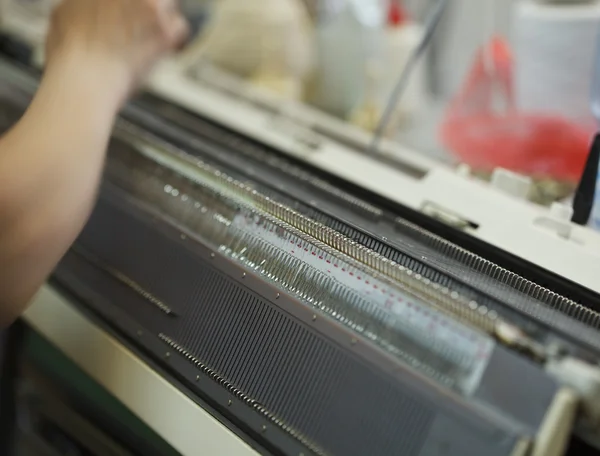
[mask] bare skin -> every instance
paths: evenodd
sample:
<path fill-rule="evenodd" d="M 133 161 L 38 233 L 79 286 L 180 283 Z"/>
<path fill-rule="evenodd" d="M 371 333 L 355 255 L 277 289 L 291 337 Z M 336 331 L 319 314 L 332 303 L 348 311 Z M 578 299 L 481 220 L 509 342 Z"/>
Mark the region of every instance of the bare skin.
<path fill-rule="evenodd" d="M 187 25 L 179 11 L 175 0 L 64 0 L 54 13 L 47 42 L 46 69 L 36 96 L 22 119 L 0 141 L 0 325 L 6 326 L 19 316 L 82 229 L 94 204 L 110 134 L 117 112 L 157 59 L 181 45 L 187 35 Z"/>

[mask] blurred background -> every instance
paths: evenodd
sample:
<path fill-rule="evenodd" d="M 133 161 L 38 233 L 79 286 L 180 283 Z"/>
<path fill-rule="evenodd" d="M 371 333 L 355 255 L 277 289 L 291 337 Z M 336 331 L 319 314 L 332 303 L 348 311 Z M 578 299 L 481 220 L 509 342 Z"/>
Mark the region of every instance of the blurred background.
<path fill-rule="evenodd" d="M 177 59 L 189 80 L 248 99 L 273 112 L 292 114 L 293 122 L 372 154 L 374 159 L 385 159 L 385 148 L 376 147 L 382 138 L 444 165 L 461 166 L 478 178 L 489 180 L 498 167 L 525 176 L 533 182 L 530 199 L 545 206 L 558 201 L 569 203 L 581 177 L 596 127 L 595 98 L 600 91 L 595 89 L 600 5 L 596 0 L 180 0 L 193 26 L 193 38 Z M 25 31 L 39 42 L 43 40 L 44 22 L 55 0 L 2 0 L 4 29 L 9 25 L 21 36 Z M 423 51 L 414 60 L 417 47 Z M 27 18 L 14 23 L 16 17 Z"/>
<path fill-rule="evenodd" d="M 244 104 L 251 104 L 274 119 L 266 128 L 281 128 L 282 136 L 293 136 L 299 129 L 310 132 L 309 141 L 329 136 L 334 142 L 420 178 L 435 166 L 457 167 L 462 175 L 493 181 L 497 169 L 517 174 L 530 201 L 549 207 L 557 201 L 570 206 L 588 160 L 600 113 L 600 76 L 598 71 L 600 0 L 179 0 L 194 32 L 187 46 L 172 59 L 179 78 L 183 99 L 196 88 L 217 91 Z M 34 48 L 42 48 L 50 10 L 61 0 L 0 0 L 0 29 L 13 37 L 27 38 Z M 600 229 L 600 207 L 593 211 L 591 226 Z M 414 171 L 415 156 L 428 162 Z"/>
<path fill-rule="evenodd" d="M 224 84 L 224 80 L 247 82 L 271 99 L 271 103 L 298 104 L 328 117 L 322 124 L 333 126 L 334 120 L 373 135 L 379 127 L 386 138 L 447 164 L 468 166 L 476 176 L 486 179 L 499 167 L 529 176 L 535 185 L 530 199 L 543 205 L 568 198 L 576 187 L 588 155 L 590 139 L 595 130 L 592 101 L 600 7 L 597 1 L 575 0 L 267 0 L 251 2 L 243 0 L 183 0 L 183 6 L 194 26 L 194 38 L 181 57 L 189 76 L 203 83 Z M 406 69 L 412 54 L 424 39 L 428 25 L 442 2 L 446 4 L 440 21 L 418 62 Z M 405 69 L 411 73 L 396 102 L 390 95 Z M 383 127 L 380 122 L 386 109 L 391 109 Z"/>

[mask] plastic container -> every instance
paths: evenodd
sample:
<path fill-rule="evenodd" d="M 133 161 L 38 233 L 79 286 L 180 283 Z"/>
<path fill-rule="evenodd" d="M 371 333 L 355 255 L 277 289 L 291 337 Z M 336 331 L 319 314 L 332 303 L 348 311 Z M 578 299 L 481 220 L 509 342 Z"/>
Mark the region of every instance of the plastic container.
<path fill-rule="evenodd" d="M 324 111 L 341 118 L 346 119 L 364 98 L 367 83 L 365 69 L 369 62 L 381 55 L 385 40 L 385 20 L 388 1 L 384 0 L 341 0 L 334 2 L 326 2 L 317 19 L 315 32 L 318 61 L 310 103 Z"/>
<path fill-rule="evenodd" d="M 548 178 L 561 182 L 577 182 L 581 175 L 589 149 L 590 139 L 594 131 L 594 126 L 575 123 L 563 117 L 537 112 L 520 112 L 515 109 L 513 89 L 513 60 L 510 48 L 504 39 L 497 37 L 485 47 L 480 50 L 462 89 L 450 104 L 440 130 L 442 143 L 460 160 L 476 170 L 490 172 L 499 167 L 537 178 Z M 498 97 L 504 98 L 505 109 L 498 111 L 495 106 Z M 494 71 L 490 74 L 486 64 L 486 58 L 492 58 Z"/>
<path fill-rule="evenodd" d="M 424 30 L 421 25 L 411 20 L 400 2 L 396 0 L 390 3 L 385 38 L 382 69 L 382 94 L 384 98 L 384 103 L 391 94 L 414 49 L 418 46 L 423 36 Z M 421 60 L 413 72 L 409 84 L 399 100 L 396 116 L 400 118 L 413 116 L 427 101 L 425 59 Z"/>

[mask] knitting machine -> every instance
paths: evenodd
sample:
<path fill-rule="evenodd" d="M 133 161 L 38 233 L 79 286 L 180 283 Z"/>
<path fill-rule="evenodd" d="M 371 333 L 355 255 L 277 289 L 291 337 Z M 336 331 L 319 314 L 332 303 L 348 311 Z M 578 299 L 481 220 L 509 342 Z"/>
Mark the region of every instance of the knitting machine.
<path fill-rule="evenodd" d="M 65 299 L 158 370 L 203 406 L 206 416 L 233 431 L 229 439 L 245 441 L 244 449 L 215 450 L 209 454 L 364 455 L 442 456 L 551 456 L 564 454 L 573 435 L 585 441 L 590 455 L 600 442 L 600 296 L 592 290 L 481 241 L 468 233 L 477 226 L 463 226 L 433 210 L 436 219 L 368 190 L 167 100 L 155 92 L 139 96 L 125 109 L 116 123 L 97 206 L 86 228 L 59 265 L 42 294 L 54 296 L 31 310 L 28 318 L 39 322 L 52 320 L 44 312 Z M 37 77 L 29 70 L 1 62 L 3 129 L 18 119 L 34 91 Z M 154 402 L 154 413 L 184 429 L 198 427 L 198 433 L 207 432 L 200 421 L 181 423 L 173 404 L 182 398 L 174 394 L 145 399 Z M 124 363 L 112 380 L 129 384 L 129 396 L 137 389 L 130 365 Z M 95 361 L 109 370 L 112 357 Z M 84 332 L 75 336 L 84 345 Z"/>

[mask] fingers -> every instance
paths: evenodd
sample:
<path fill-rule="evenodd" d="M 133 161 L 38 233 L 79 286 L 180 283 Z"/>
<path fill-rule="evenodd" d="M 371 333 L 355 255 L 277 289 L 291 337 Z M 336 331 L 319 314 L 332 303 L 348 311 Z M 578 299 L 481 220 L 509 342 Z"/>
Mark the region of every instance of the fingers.
<path fill-rule="evenodd" d="M 161 13 L 169 15 L 179 12 L 179 0 L 155 0 L 156 4 L 157 10 Z"/>
<path fill-rule="evenodd" d="M 178 0 L 144 0 L 152 3 L 159 18 L 159 22 L 167 41 L 166 45 L 171 48 L 178 48 L 185 43 L 189 33 L 189 26 L 187 21 L 180 11 Z"/>
<path fill-rule="evenodd" d="M 171 42 L 174 48 L 179 49 L 185 45 L 190 32 L 189 22 L 181 14 L 177 14 L 172 18 L 171 31 Z"/>

